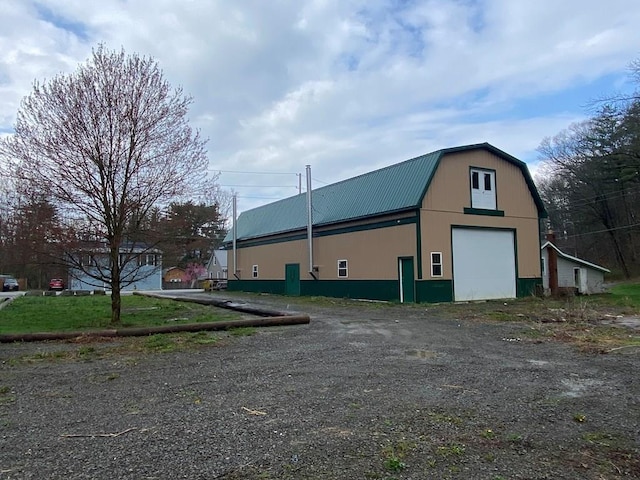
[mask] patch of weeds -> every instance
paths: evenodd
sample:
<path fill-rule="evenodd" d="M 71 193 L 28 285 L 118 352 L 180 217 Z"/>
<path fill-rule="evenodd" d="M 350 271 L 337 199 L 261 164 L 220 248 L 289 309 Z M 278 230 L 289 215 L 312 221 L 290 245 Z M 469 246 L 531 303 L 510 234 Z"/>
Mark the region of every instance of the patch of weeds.
<path fill-rule="evenodd" d="M 170 336 L 160 334 L 157 334 L 146 337 L 143 343 L 143 348 L 157 352 L 163 352 L 163 353 L 175 351 L 176 349 L 176 344 Z"/>
<path fill-rule="evenodd" d="M 217 343 L 220 339 L 220 337 L 205 331 L 193 333 L 187 336 L 188 342 L 198 345 L 209 345 Z"/>
<path fill-rule="evenodd" d="M 200 395 L 194 390 L 183 390 L 180 395 L 183 397 L 189 398 L 191 402 L 195 404 L 199 404 L 202 403 L 202 399 Z"/>
<path fill-rule="evenodd" d="M 573 420 L 578 423 L 582 423 L 586 421 L 586 415 L 585 415 L 581 413 L 577 413 L 573 415 Z"/>
<path fill-rule="evenodd" d="M 513 321 L 518 319 L 514 314 L 501 311 L 492 311 L 494 312 L 489 312 L 485 315 L 489 318 L 498 321 Z"/>
<path fill-rule="evenodd" d="M 437 447 L 436 452 L 440 455 L 444 457 L 456 456 L 460 456 L 464 454 L 465 450 L 465 446 L 461 444 L 454 443 L 446 445 Z"/>
<path fill-rule="evenodd" d="M 10 395 L 11 391 L 11 387 L 7 386 L 3 386 L 1 387 L 0 388 L 0 405 L 7 405 L 14 402 L 17 398 L 13 395 Z"/>
<path fill-rule="evenodd" d="M 485 453 L 484 459 L 485 461 L 490 462 L 494 462 L 496 458 L 495 454 L 490 452 L 486 454 Z"/>
<path fill-rule="evenodd" d="M 254 327 L 239 327 L 235 328 L 232 328 L 228 330 L 228 331 L 230 335 L 239 337 L 240 336 L 249 336 L 254 335 L 257 331 L 258 330 Z"/>
<path fill-rule="evenodd" d="M 404 440 L 401 440 L 392 444 L 388 445 L 383 449 L 382 454 L 385 459 L 383 464 L 386 470 L 393 472 L 399 472 L 405 469 L 407 466 L 404 460 L 409 453 L 416 448 L 416 444 L 412 442 Z"/>
<path fill-rule="evenodd" d="M 434 459 L 429 459 L 427 462 L 427 466 L 430 468 L 436 468 L 437 464 L 437 461 Z"/>
<path fill-rule="evenodd" d="M 78 349 L 77 353 L 78 357 L 82 358 L 86 358 L 91 356 L 95 354 L 96 353 L 96 349 L 94 347 L 90 346 L 83 346 Z"/>
<path fill-rule="evenodd" d="M 623 438 L 614 434 L 598 431 L 593 432 L 588 432 L 583 435 L 583 438 L 587 443 L 599 446 L 604 447 L 623 450 L 629 446 L 629 442 Z"/>
<path fill-rule="evenodd" d="M 106 376 L 106 380 L 110 381 L 118 379 L 120 376 L 120 374 L 118 373 L 111 373 Z"/>
<path fill-rule="evenodd" d="M 354 409 L 360 409 L 362 408 L 362 404 L 355 402 L 353 402 L 349 404 L 349 408 Z"/>
<path fill-rule="evenodd" d="M 453 425 L 458 426 L 462 425 L 463 421 L 461 417 L 454 415 L 450 415 L 442 413 L 436 412 L 429 412 L 428 414 L 431 420 L 437 423 L 445 423 Z"/>
<path fill-rule="evenodd" d="M 406 468 L 406 464 L 397 456 L 391 456 L 386 459 L 384 463 L 384 467 L 388 470 L 394 472 L 398 472 L 403 470 Z"/>
<path fill-rule="evenodd" d="M 511 443 L 515 443 L 517 444 L 522 443 L 524 439 L 523 435 L 519 434 L 511 433 L 506 436 L 506 440 Z"/>
<path fill-rule="evenodd" d="M 491 429 L 485 429 L 485 430 L 481 432 L 481 436 L 486 439 L 494 439 L 496 435 L 495 436 L 495 432 Z"/>
<path fill-rule="evenodd" d="M 54 361 L 58 360 L 71 358 L 72 354 L 71 352 L 63 350 L 59 350 L 52 352 L 39 352 L 33 355 L 25 358 L 28 360 L 34 362 L 43 361 Z"/>

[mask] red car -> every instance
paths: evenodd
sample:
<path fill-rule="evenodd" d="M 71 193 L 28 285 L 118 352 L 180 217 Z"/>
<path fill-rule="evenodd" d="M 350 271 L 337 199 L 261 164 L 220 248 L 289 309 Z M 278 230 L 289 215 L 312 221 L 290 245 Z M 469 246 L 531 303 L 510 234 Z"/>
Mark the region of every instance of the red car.
<path fill-rule="evenodd" d="M 64 281 L 59 278 L 55 278 L 50 280 L 49 285 L 49 290 L 64 290 Z"/>

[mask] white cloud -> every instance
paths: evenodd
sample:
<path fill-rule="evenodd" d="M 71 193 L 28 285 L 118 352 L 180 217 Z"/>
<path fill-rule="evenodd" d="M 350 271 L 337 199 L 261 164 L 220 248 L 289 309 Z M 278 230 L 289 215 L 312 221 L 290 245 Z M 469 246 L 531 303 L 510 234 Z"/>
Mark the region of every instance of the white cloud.
<path fill-rule="evenodd" d="M 442 147 L 487 141 L 534 164 L 536 147 L 544 136 L 552 135 L 583 115 L 582 107 L 590 98 L 575 99 L 562 105 L 544 104 L 545 98 L 574 98 L 576 86 L 586 92 L 590 84 L 609 76 L 613 89 L 625 75 L 626 65 L 638 55 L 640 9 L 626 0 L 543 0 L 536 2 L 505 0 L 467 1 L 434 0 L 401 2 L 389 0 L 266 2 L 260 0 L 131 2 L 102 0 L 99 7 L 85 0 L 27 2 L 10 0 L 0 3 L 0 132 L 10 131 L 21 97 L 28 92 L 33 81 L 72 71 L 100 41 L 111 47 L 156 57 L 170 81 L 195 97 L 191 117 L 209 141 L 212 168 L 224 170 L 302 172 L 305 164 L 312 164 L 316 178 L 331 182 Z M 236 188 L 242 196 L 276 196 L 294 193 L 297 180 L 293 175 L 284 188 Z M 222 174 L 221 183 L 273 185 L 271 176 Z M 261 199 L 248 199 L 242 208 L 254 205 Z M 540 101 L 535 111 L 526 110 Z"/>

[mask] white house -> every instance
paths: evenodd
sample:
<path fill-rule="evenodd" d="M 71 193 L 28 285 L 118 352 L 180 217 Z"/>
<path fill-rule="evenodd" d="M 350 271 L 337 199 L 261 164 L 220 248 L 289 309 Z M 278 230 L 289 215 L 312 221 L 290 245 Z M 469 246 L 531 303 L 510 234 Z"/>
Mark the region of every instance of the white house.
<path fill-rule="evenodd" d="M 207 273 L 207 278 L 212 279 L 227 279 L 228 275 L 227 264 L 227 250 L 214 250 L 208 262 L 206 267 Z"/>
<path fill-rule="evenodd" d="M 575 289 L 576 293 L 587 294 L 602 293 L 604 290 L 604 273 L 610 273 L 608 269 L 573 256 L 566 254 L 559 249 L 552 243 L 548 241 L 541 246 L 543 286 L 545 294 L 550 294 L 556 289 Z"/>

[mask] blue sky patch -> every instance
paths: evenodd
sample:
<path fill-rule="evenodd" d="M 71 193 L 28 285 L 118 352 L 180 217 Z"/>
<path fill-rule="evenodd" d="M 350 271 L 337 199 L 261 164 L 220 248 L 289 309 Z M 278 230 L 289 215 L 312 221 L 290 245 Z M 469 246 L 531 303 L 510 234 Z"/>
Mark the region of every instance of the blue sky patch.
<path fill-rule="evenodd" d="M 38 13 L 39 18 L 53 25 L 57 28 L 70 32 L 80 39 L 85 41 L 89 40 L 89 37 L 86 25 L 80 22 L 77 22 L 63 17 L 57 14 L 49 8 L 36 2 L 35 7 Z"/>

